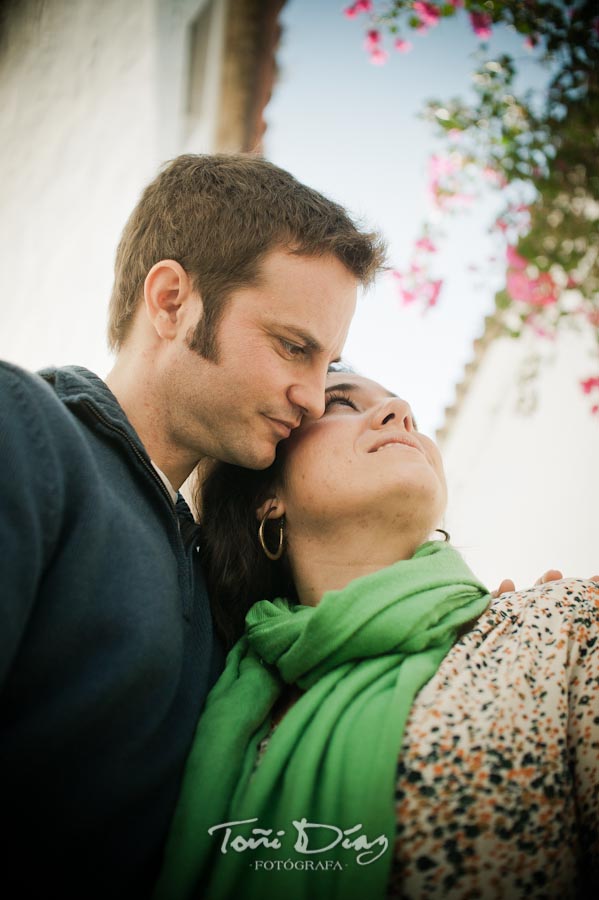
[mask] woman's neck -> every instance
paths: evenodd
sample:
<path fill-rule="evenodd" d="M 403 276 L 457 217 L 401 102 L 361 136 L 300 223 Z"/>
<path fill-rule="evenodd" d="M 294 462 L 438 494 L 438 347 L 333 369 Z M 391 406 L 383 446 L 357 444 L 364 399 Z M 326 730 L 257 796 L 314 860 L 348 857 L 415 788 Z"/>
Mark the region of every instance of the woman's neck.
<path fill-rule="evenodd" d="M 290 560 L 299 601 L 305 605 L 317 605 L 326 591 L 341 589 L 355 579 L 387 567 L 400 560 L 411 558 L 417 548 L 427 539 L 428 531 L 409 532 L 386 529 L 379 531 L 365 525 L 362 531 L 357 522 L 351 532 L 328 537 L 321 534 L 303 537 L 293 536 Z"/>

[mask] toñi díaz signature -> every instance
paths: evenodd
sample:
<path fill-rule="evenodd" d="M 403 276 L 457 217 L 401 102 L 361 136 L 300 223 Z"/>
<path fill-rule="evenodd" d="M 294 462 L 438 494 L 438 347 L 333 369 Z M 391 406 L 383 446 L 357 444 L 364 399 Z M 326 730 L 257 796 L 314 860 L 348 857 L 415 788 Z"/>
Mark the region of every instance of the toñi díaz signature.
<path fill-rule="evenodd" d="M 293 849 L 300 854 L 317 854 L 327 852 L 340 845 L 343 850 L 356 852 L 356 864 L 367 865 L 379 859 L 388 848 L 388 839 L 383 834 L 369 841 L 365 834 L 357 834 L 363 827 L 361 823 L 344 830 L 334 825 L 321 823 L 310 823 L 303 817 L 300 821 L 291 821 L 296 833 Z M 283 846 L 279 838 L 285 836 L 286 832 L 280 829 L 273 837 L 273 829 L 252 828 L 251 836 L 245 837 L 240 834 L 234 835 L 234 829 L 239 826 L 245 826 L 259 821 L 257 817 L 249 819 L 216 824 L 207 829 L 210 835 L 224 830 L 219 851 L 224 854 L 232 850 L 240 854 L 247 850 L 266 849 L 279 850 Z M 318 838 L 318 834 L 314 834 L 314 829 L 325 829 L 329 831 L 327 838 L 329 842 L 322 846 L 311 846 L 309 837 Z"/>

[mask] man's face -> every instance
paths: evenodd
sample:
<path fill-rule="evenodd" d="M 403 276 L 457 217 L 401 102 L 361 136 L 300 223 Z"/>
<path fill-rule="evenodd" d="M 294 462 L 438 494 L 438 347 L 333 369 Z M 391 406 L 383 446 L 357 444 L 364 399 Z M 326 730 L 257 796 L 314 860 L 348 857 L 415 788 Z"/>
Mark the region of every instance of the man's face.
<path fill-rule="evenodd" d="M 188 348 L 194 322 L 178 348 L 171 372 L 170 417 L 172 439 L 198 458 L 204 456 L 251 468 L 264 468 L 273 461 L 278 442 L 287 437 L 305 415 L 320 417 L 324 410 L 324 392 L 328 365 L 340 357 L 355 307 L 357 280 L 334 256 L 309 257 L 297 256 L 277 249 L 266 256 L 260 270 L 259 284 L 235 291 L 228 300 L 217 333 L 218 355 L 216 362 L 201 357 Z"/>

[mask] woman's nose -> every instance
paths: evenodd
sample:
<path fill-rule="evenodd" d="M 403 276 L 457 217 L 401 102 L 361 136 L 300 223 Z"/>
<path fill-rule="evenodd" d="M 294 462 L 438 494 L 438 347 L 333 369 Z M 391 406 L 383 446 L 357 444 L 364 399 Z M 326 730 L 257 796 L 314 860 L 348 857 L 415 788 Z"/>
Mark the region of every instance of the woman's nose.
<path fill-rule="evenodd" d="M 388 400 L 377 410 L 373 424 L 373 428 L 380 428 L 385 426 L 390 423 L 409 432 L 416 430 L 411 409 L 408 403 L 401 398 L 395 397 Z"/>

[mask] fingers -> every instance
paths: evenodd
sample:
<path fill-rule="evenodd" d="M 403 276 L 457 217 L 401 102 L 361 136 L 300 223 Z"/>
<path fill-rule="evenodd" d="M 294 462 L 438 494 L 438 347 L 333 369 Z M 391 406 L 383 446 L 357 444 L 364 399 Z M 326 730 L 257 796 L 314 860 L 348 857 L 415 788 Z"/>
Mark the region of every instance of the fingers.
<path fill-rule="evenodd" d="M 504 579 L 497 590 L 491 592 L 491 597 L 496 598 L 504 593 L 515 592 L 515 585 L 513 581 L 509 579 Z"/>
<path fill-rule="evenodd" d="M 558 570 L 547 570 L 535 583 L 535 585 L 539 585 L 558 580 L 562 579 L 564 577 L 562 572 Z"/>
<path fill-rule="evenodd" d="M 564 577 L 562 572 L 558 570 L 553 569 L 547 571 L 535 582 L 535 586 L 537 586 L 561 579 Z M 510 579 L 504 579 L 497 590 L 491 592 L 491 597 L 496 598 L 504 593 L 513 592 L 516 590 L 514 582 Z M 589 580 L 599 580 L 599 577 L 595 576 Z"/>

